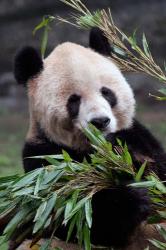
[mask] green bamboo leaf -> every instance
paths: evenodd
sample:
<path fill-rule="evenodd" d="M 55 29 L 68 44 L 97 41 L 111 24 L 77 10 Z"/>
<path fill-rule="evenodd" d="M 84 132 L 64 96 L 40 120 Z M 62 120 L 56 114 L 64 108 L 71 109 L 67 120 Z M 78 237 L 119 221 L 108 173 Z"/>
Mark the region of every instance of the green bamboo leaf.
<path fill-rule="evenodd" d="M 45 26 L 43 35 L 41 45 L 41 53 L 43 59 L 45 55 L 45 54 L 48 41 L 48 28 L 49 27 Z"/>
<path fill-rule="evenodd" d="M 0 237 L 0 246 L 8 241 L 8 237 L 5 235 L 1 236 Z"/>
<path fill-rule="evenodd" d="M 77 216 L 78 215 L 76 215 L 72 217 L 68 231 L 67 236 L 66 242 L 68 242 L 69 241 L 75 225 L 76 224 Z"/>
<path fill-rule="evenodd" d="M 164 250 L 166 249 L 166 243 L 156 240 L 149 240 L 153 245 L 159 249 Z"/>
<path fill-rule="evenodd" d="M 156 181 L 143 181 L 145 182 L 132 183 L 127 186 L 130 186 L 140 188 L 144 188 L 142 187 L 146 188 L 150 188 L 154 187 L 156 183 L 154 182 Z"/>
<path fill-rule="evenodd" d="M 166 101 L 166 97 L 158 96 L 150 94 L 149 95 L 149 96 L 153 97 L 157 100 L 160 101 Z"/>
<path fill-rule="evenodd" d="M 35 222 L 41 217 L 47 206 L 47 202 L 45 200 L 39 207 L 37 210 L 34 220 L 34 222 Z"/>
<path fill-rule="evenodd" d="M 51 223 L 53 218 L 52 217 L 51 215 L 47 220 L 44 225 L 44 229 L 45 229 L 50 226 Z"/>
<path fill-rule="evenodd" d="M 86 136 L 90 141 L 92 145 L 100 146 L 101 144 L 101 143 L 98 139 L 98 133 L 101 133 L 92 125 L 90 123 L 88 128 L 82 128 L 84 133 L 85 133 Z"/>
<path fill-rule="evenodd" d="M 35 35 L 36 32 L 41 29 L 47 25 L 47 20 L 43 17 L 42 21 L 35 27 L 33 31 L 33 35 Z"/>
<path fill-rule="evenodd" d="M 79 192 L 79 190 L 75 190 L 71 198 L 67 203 L 65 209 L 65 211 L 64 218 L 65 223 L 66 225 L 69 219 L 67 218 L 71 216 L 70 215 L 72 211 L 72 210 L 75 206 L 78 198 Z"/>
<path fill-rule="evenodd" d="M 48 162 L 49 163 L 55 166 L 61 165 L 60 164 L 60 162 L 54 158 L 47 156 L 45 156 L 45 158 Z"/>
<path fill-rule="evenodd" d="M 124 152 L 123 156 L 124 162 L 126 162 L 130 167 L 133 163 L 132 162 L 132 158 L 129 152 L 128 153 L 128 149 Z"/>
<path fill-rule="evenodd" d="M 38 175 L 38 174 L 44 169 L 40 168 L 39 169 L 32 171 L 20 178 L 19 181 L 17 181 L 12 187 L 14 192 L 15 190 L 16 192 L 16 190 L 26 186 L 32 184 L 35 179 L 36 179 Z"/>
<path fill-rule="evenodd" d="M 114 45 L 111 47 L 113 52 L 120 58 L 125 59 L 127 59 L 128 56 L 127 55 L 123 50 L 118 47 Z"/>
<path fill-rule="evenodd" d="M 25 158 L 39 159 L 46 159 L 51 158 L 52 159 L 63 160 L 63 155 L 62 154 L 59 154 L 55 155 L 46 155 L 42 156 L 44 155 L 36 156 L 27 157 Z"/>
<path fill-rule="evenodd" d="M 163 218 L 166 219 L 166 211 L 158 211 L 159 215 Z"/>
<path fill-rule="evenodd" d="M 71 198 L 67 203 L 65 209 L 64 220 L 68 220 L 67 219 L 73 208 L 74 204 Z"/>
<path fill-rule="evenodd" d="M 147 163 L 147 161 L 145 161 L 140 168 L 138 172 L 135 177 L 135 181 L 138 182 L 140 182 L 145 170 Z"/>
<path fill-rule="evenodd" d="M 27 206 L 25 207 L 24 207 L 19 211 L 17 213 L 8 224 L 5 229 L 3 233 L 4 234 L 10 234 L 14 232 L 14 231 L 17 227 L 20 222 L 22 222 L 23 218 L 24 220 L 28 214 L 31 210 L 31 208 Z"/>
<path fill-rule="evenodd" d="M 73 205 L 74 207 L 76 203 L 79 195 L 80 190 L 78 189 L 74 191 L 72 195 L 72 199 Z"/>
<path fill-rule="evenodd" d="M 0 198 L 6 197 L 8 195 L 9 191 L 7 190 L 2 190 L 4 191 L 0 191 Z"/>
<path fill-rule="evenodd" d="M 144 32 L 142 38 L 142 42 L 144 50 L 144 51 L 147 57 L 150 57 L 151 53 L 150 55 L 150 52 L 147 40 L 145 35 Z"/>
<path fill-rule="evenodd" d="M 156 175 L 150 175 L 149 177 L 148 175 L 148 180 L 153 181 L 155 182 L 155 186 L 162 194 L 166 194 L 166 187 L 159 179 Z"/>
<path fill-rule="evenodd" d="M 77 213 L 77 218 L 76 222 L 77 234 L 76 234 L 78 241 L 79 246 L 82 246 L 83 240 L 83 227 L 85 220 L 85 215 L 83 207 L 82 209 L 80 209 Z"/>
<path fill-rule="evenodd" d="M 56 180 L 57 180 L 61 177 L 64 172 L 65 171 L 59 170 L 55 170 L 50 172 L 45 172 L 45 177 L 44 175 L 42 184 L 45 185 L 51 182 L 52 181 L 56 182 Z"/>
<path fill-rule="evenodd" d="M 44 167 L 38 176 L 34 190 L 34 195 L 36 196 L 38 193 L 39 192 L 41 183 L 42 183 L 45 172 L 45 168 Z"/>
<path fill-rule="evenodd" d="M 163 203 L 163 200 L 157 197 L 152 197 L 152 199 L 151 200 L 155 203 Z"/>
<path fill-rule="evenodd" d="M 42 246 L 41 245 L 40 250 L 50 250 L 50 247 L 52 239 L 48 239 L 50 240 L 46 240 Z"/>
<path fill-rule="evenodd" d="M 36 222 L 34 226 L 33 233 L 33 234 L 37 232 L 43 227 L 45 222 L 55 206 L 56 201 L 57 197 L 57 195 L 58 194 L 54 193 L 53 194 L 50 198 L 47 203 L 47 205 L 43 213 L 42 214 L 42 215 Z"/>
<path fill-rule="evenodd" d="M 66 222 L 72 218 L 78 211 L 79 210 L 84 206 L 86 202 L 89 198 L 90 197 L 85 197 L 79 201 L 75 206 L 71 212 L 69 213 L 67 218 L 66 219 L 65 221 L 64 219 L 64 224 L 66 224 Z"/>
<path fill-rule="evenodd" d="M 84 242 L 85 250 L 91 250 L 90 235 L 90 231 L 87 224 L 85 222 L 83 230 L 84 239 Z"/>
<path fill-rule="evenodd" d="M 0 185 L 3 183 L 16 181 L 17 180 L 20 178 L 19 175 L 11 175 L 13 176 L 0 177 Z"/>
<path fill-rule="evenodd" d="M 156 226 L 156 227 L 159 232 L 165 241 L 166 241 L 166 229 L 159 225 Z M 165 242 L 165 244 L 166 244 L 166 243 Z"/>
<path fill-rule="evenodd" d="M 76 19 L 77 24 L 82 27 L 86 29 L 88 29 L 94 27 L 95 27 L 100 24 L 101 16 L 101 11 L 97 10 L 99 11 L 95 11 L 92 15 L 91 13 L 89 14 L 84 15 L 82 16 L 78 16 Z"/>
<path fill-rule="evenodd" d="M 166 88 L 162 88 L 157 91 L 163 94 L 166 95 Z"/>
<path fill-rule="evenodd" d="M 90 199 L 86 201 L 85 206 L 85 212 L 87 224 L 90 229 L 92 225 L 92 210 L 91 199 Z"/>
<path fill-rule="evenodd" d="M 137 45 L 137 40 L 136 36 L 137 32 L 137 28 L 136 28 L 133 33 L 132 36 L 133 41 L 135 46 Z"/>
<path fill-rule="evenodd" d="M 14 191 L 13 197 L 21 196 L 31 194 L 34 192 L 34 187 L 28 187 L 24 189 L 20 189 L 19 191 L 15 192 Z"/>
<path fill-rule="evenodd" d="M 41 22 L 35 27 L 33 31 L 33 35 L 35 35 L 36 32 L 41 29 L 49 25 L 49 23 L 53 21 L 54 19 L 55 21 L 55 17 L 54 16 L 46 15 L 48 16 L 44 16 Z"/>
<path fill-rule="evenodd" d="M 64 150 L 62 150 L 63 157 L 65 162 L 72 162 L 72 159 L 68 153 Z"/>

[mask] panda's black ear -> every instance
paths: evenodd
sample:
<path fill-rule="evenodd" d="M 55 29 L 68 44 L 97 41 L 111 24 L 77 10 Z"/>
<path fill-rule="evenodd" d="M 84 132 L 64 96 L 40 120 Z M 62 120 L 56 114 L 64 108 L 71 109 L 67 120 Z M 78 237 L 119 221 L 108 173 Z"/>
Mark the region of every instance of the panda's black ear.
<path fill-rule="evenodd" d="M 92 28 L 90 32 L 89 43 L 89 47 L 96 51 L 97 52 L 101 54 L 106 56 L 110 56 L 111 54 L 111 47 L 109 43 L 107 38 L 105 37 L 103 33 L 99 28 L 95 27 L 93 28 Z"/>
<path fill-rule="evenodd" d="M 33 47 L 25 47 L 19 51 L 15 57 L 14 68 L 14 74 L 17 81 L 20 84 L 26 85 L 27 81 L 32 78 L 40 72 L 43 68 L 43 62 L 40 55 L 39 54 Z"/>

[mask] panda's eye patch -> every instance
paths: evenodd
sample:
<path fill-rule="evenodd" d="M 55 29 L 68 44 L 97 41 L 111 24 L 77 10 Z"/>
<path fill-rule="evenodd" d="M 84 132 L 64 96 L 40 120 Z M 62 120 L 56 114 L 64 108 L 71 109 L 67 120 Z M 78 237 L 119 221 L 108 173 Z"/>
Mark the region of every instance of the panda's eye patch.
<path fill-rule="evenodd" d="M 77 116 L 79 112 L 80 102 L 81 102 L 81 98 L 80 96 L 76 94 L 72 94 L 68 99 L 67 104 L 67 110 L 71 119 L 75 119 Z"/>
<path fill-rule="evenodd" d="M 113 91 L 106 87 L 102 87 L 101 89 L 101 93 L 104 98 L 108 101 L 112 108 L 113 107 L 117 104 L 117 99 L 114 93 L 113 92 Z"/>

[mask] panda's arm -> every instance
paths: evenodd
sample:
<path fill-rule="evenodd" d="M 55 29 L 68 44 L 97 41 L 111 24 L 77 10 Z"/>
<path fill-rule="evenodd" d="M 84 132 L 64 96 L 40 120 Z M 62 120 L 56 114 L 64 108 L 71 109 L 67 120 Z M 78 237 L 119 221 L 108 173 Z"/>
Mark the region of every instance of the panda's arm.
<path fill-rule="evenodd" d="M 46 160 L 41 159 L 33 158 L 33 156 L 41 156 L 45 155 L 58 154 L 60 153 L 56 147 L 52 143 L 44 142 L 40 143 L 32 142 L 26 142 L 24 146 L 22 154 L 23 158 L 23 163 L 25 172 L 28 172 L 42 167 L 49 164 L 48 163 Z"/>
<path fill-rule="evenodd" d="M 143 189 L 134 189 L 130 187 L 123 186 L 119 186 L 111 189 L 102 190 L 94 195 L 92 200 L 93 216 L 93 221 L 91 233 L 91 239 L 92 243 L 96 245 L 111 246 L 119 248 L 124 247 L 129 244 L 129 243 L 137 228 L 142 222 L 146 220 L 150 210 L 150 204 L 149 199 L 145 190 Z"/>
<path fill-rule="evenodd" d="M 139 154 L 146 158 L 147 157 L 153 160 L 151 164 L 152 170 L 156 172 L 160 178 L 162 180 L 166 180 L 166 154 L 163 149 L 161 145 L 158 141 L 150 132 L 150 131 L 141 124 L 136 120 L 135 119 L 131 128 L 126 130 L 123 130 L 117 133 L 116 136 L 118 138 L 123 142 L 126 142 L 130 151 L 133 156 Z"/>

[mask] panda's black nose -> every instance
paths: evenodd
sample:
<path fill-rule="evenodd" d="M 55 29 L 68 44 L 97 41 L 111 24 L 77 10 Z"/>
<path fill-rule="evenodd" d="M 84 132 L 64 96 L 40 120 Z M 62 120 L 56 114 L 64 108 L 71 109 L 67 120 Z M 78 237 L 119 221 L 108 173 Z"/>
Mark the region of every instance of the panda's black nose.
<path fill-rule="evenodd" d="M 95 118 L 91 120 L 91 124 L 93 124 L 96 128 L 101 129 L 105 129 L 108 125 L 110 123 L 110 119 L 107 117 L 102 117 L 98 118 Z"/>

